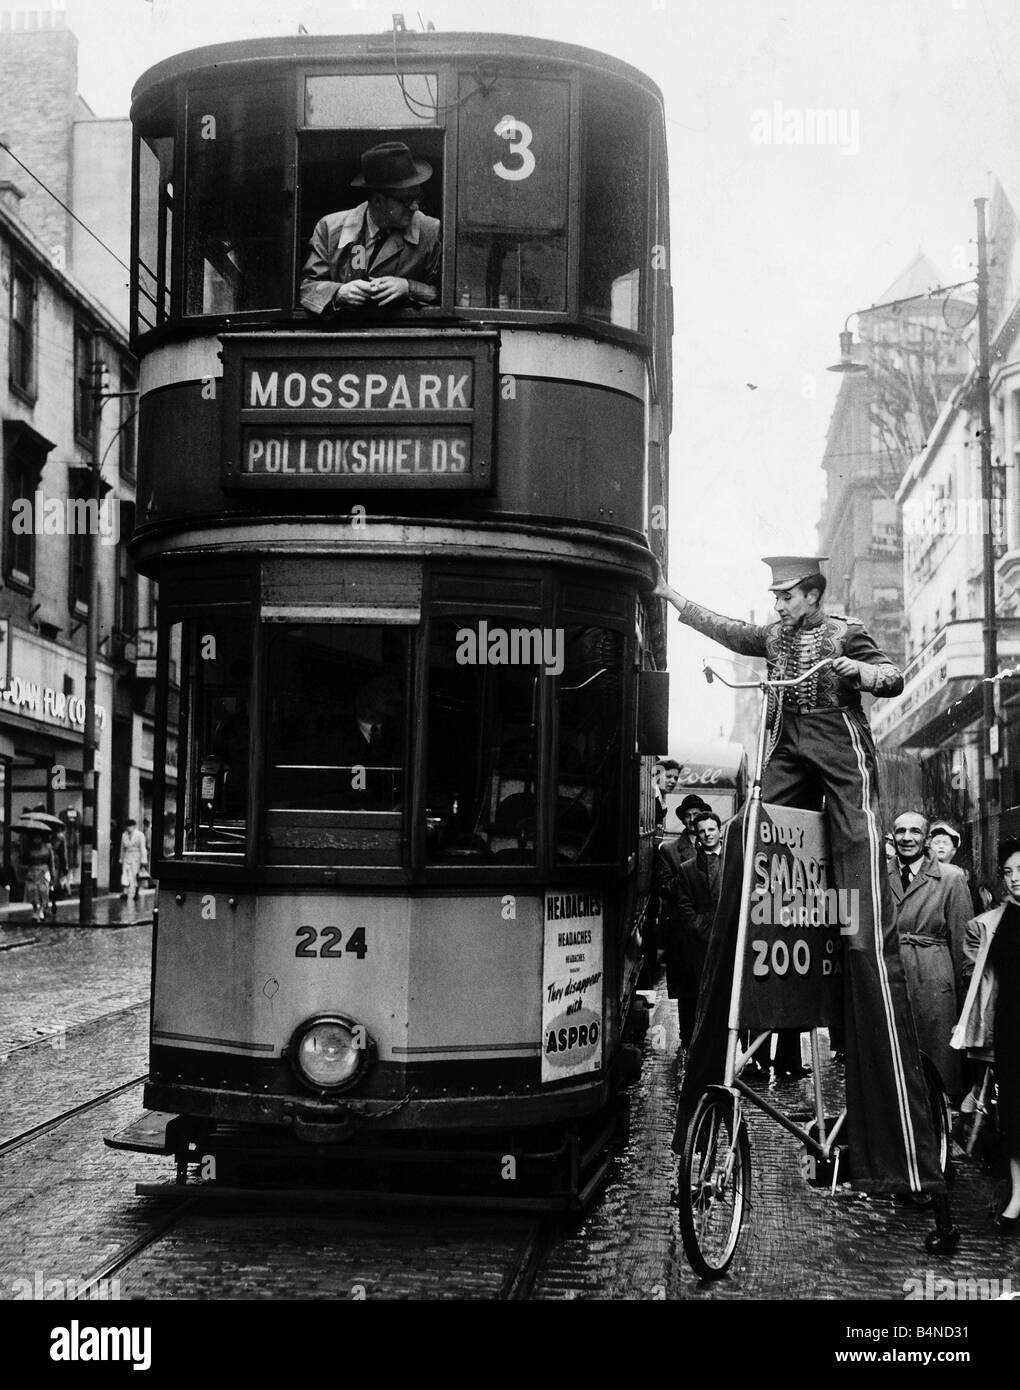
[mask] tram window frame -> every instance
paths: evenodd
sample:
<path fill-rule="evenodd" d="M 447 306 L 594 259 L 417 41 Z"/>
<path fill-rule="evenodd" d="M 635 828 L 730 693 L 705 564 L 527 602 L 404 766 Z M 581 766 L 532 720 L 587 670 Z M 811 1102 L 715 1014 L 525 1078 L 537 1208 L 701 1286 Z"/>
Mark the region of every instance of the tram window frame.
<path fill-rule="evenodd" d="M 432 164 L 433 173 L 424 185 L 419 210 L 440 222 L 440 241 L 447 223 L 447 129 L 441 125 L 421 124 L 410 127 L 359 126 L 355 127 L 302 126 L 296 132 L 294 223 L 295 261 L 292 289 L 293 310 L 315 323 L 319 320 L 300 307 L 300 287 L 314 229 L 320 220 L 331 213 L 350 210 L 367 201 L 368 190 L 350 187 L 350 179 L 358 174 L 363 151 L 385 141 L 398 140 L 408 144 L 414 157 Z M 443 261 L 440 274 L 439 297 L 434 305 L 393 307 L 389 309 L 366 309 L 342 315 L 325 315 L 322 322 L 332 328 L 352 328 L 419 319 L 422 314 L 436 315 L 452 299 L 448 288 L 447 251 L 443 241 Z M 306 171 L 317 168 L 324 171 L 341 161 L 345 173 L 335 181 L 325 171 L 310 179 Z M 325 152 L 332 146 L 340 152 L 331 157 L 324 152 L 311 159 L 306 152 L 317 145 Z"/>
<path fill-rule="evenodd" d="M 430 725 L 432 694 L 429 676 L 430 630 L 437 619 L 463 619 L 470 625 L 483 618 L 506 627 L 598 626 L 618 635 L 621 655 L 620 738 L 616 754 L 617 786 L 622 789 L 629 774 L 628 740 L 635 723 L 633 681 L 628 677 L 635 660 L 631 597 L 616 588 L 572 578 L 550 569 L 519 568 L 511 564 L 495 569 L 478 565 L 459 572 L 446 569 L 432 570 L 419 651 L 419 688 L 421 692 L 420 760 L 415 779 L 417 796 L 413 822 L 413 864 L 426 883 L 505 881 L 508 871 L 521 883 L 541 883 L 553 876 L 559 882 L 618 878 L 627 872 L 625 847 L 633 838 L 633 828 L 620 816 L 615 837 L 604 859 L 570 860 L 557 856 L 555 840 L 559 775 L 560 674 L 539 678 L 538 733 L 538 771 L 535 813 L 537 855 L 529 862 L 466 857 L 462 862 L 431 860 L 427 854 L 427 839 L 438 832 L 428 825 L 427 747 L 432 744 Z"/>
<path fill-rule="evenodd" d="M 258 78 L 251 76 L 216 82 L 199 80 L 188 86 L 182 132 L 184 210 L 179 299 L 182 317 L 188 320 L 212 320 L 278 313 L 287 307 L 286 280 L 288 252 L 293 243 L 293 76 Z M 211 156 L 221 140 L 219 123 L 233 100 L 235 107 L 233 124 L 234 146 L 225 155 L 238 163 L 225 178 L 221 165 L 211 158 L 212 181 L 203 185 L 222 189 L 222 197 L 207 199 L 209 207 L 220 214 L 205 223 L 204 245 L 220 247 L 218 265 L 208 253 L 201 259 L 199 234 L 195 231 L 201 206 L 197 185 L 204 152 Z M 209 272 L 228 290 L 269 296 L 269 303 L 233 303 L 206 308 L 206 296 L 217 288 Z M 275 221 L 263 202 L 266 188 L 259 192 L 259 173 L 266 167 L 279 173 L 268 202 L 279 205 Z M 237 215 L 239 185 L 247 188 L 258 211 L 258 216 Z M 256 250 L 250 276 L 245 262 L 254 245 L 266 243 L 271 247 L 260 269 Z M 265 122 L 257 127 L 259 142 L 251 147 L 248 134 L 254 113 Z M 250 159 L 251 153 L 266 154 L 270 135 L 276 135 L 271 155 L 262 163 Z M 201 275 L 201 308 L 194 307 L 199 271 Z M 248 235 L 228 236 L 239 229 Z"/>
<path fill-rule="evenodd" d="M 600 334 L 621 335 L 628 342 L 638 338 L 647 343 L 650 332 L 649 259 L 655 222 L 655 189 L 658 162 L 655 144 L 655 103 L 643 89 L 607 80 L 596 74 L 585 74 L 580 81 L 579 222 L 580 238 L 575 263 L 578 279 L 577 313 L 580 321 Z M 630 114 L 638 130 L 644 128 L 638 144 L 643 157 L 643 194 L 638 203 L 643 221 L 643 247 L 638 258 L 637 268 L 639 272 L 637 318 L 636 324 L 630 325 L 602 317 L 586 305 L 586 288 L 594 181 L 589 176 L 589 166 L 598 164 L 601 154 L 609 146 L 616 148 L 625 143 L 618 138 L 614 143 L 597 139 L 595 123 L 588 113 L 601 101 L 610 108 L 614 119 L 619 120 L 625 93 L 633 103 Z"/>
<path fill-rule="evenodd" d="M 174 193 L 178 176 L 176 161 L 178 150 L 174 116 L 164 112 L 136 127 L 133 141 L 131 279 L 130 321 L 133 326 L 133 338 L 136 342 L 179 315 L 173 295 L 175 283 L 180 279 L 175 274 L 175 238 Z M 154 268 L 141 258 L 155 251 Z M 151 318 L 142 312 L 143 300 L 151 304 Z M 143 146 L 155 164 L 146 165 Z M 155 175 L 155 183 L 146 177 L 146 170 Z M 146 275 L 151 281 L 152 291 L 146 288 Z M 148 238 L 154 243 L 150 249 L 144 245 Z M 160 152 L 153 145 L 163 146 Z"/>
<path fill-rule="evenodd" d="M 407 855 L 408 820 L 414 764 L 412 655 L 417 628 L 398 615 L 374 611 L 371 621 L 338 607 L 328 618 L 291 612 L 282 620 L 261 620 L 259 627 L 264 696 L 261 706 L 263 713 L 260 801 L 259 865 L 268 872 L 294 868 L 405 868 Z M 272 764 L 269 750 L 280 742 L 274 738 L 273 692 L 278 683 L 274 676 L 276 657 L 274 645 L 317 629 L 340 635 L 341 629 L 364 636 L 377 632 L 380 652 L 396 643 L 402 649 L 369 667 L 370 656 L 361 655 L 366 664 L 360 672 L 352 671 L 347 683 L 344 712 L 345 733 L 353 737 L 352 720 L 357 718 L 357 694 L 368 682 L 380 679 L 399 686 L 400 712 L 392 716 L 388 738 L 399 732 L 398 764 L 374 767 L 370 764 L 318 764 L 318 771 L 352 769 L 350 787 L 343 786 L 339 775 L 330 795 L 351 801 L 350 805 L 296 806 L 272 805 L 274 772 L 299 770 L 302 764 Z M 359 806 L 356 802 L 363 791 L 370 800 L 382 790 L 378 772 L 396 772 L 400 791 L 390 793 L 391 807 Z M 340 651 L 343 641 L 332 643 Z"/>
<path fill-rule="evenodd" d="M 206 604 L 172 603 L 160 612 L 158 656 L 159 685 L 162 695 L 157 717 L 158 736 L 155 757 L 156 768 L 165 767 L 171 736 L 175 739 L 178 761 L 173 786 L 165 776 L 161 780 L 164 792 L 154 829 L 161 863 L 173 874 L 201 872 L 207 867 L 220 871 L 240 870 L 250 864 L 254 824 L 253 809 L 259 772 L 251 730 L 257 727 L 258 711 L 254 701 L 257 687 L 253 645 L 255 618 L 251 602 L 212 602 Z M 199 748 L 193 719 L 196 703 L 194 672 L 202 668 L 195 663 L 204 655 L 197 649 L 215 623 L 232 635 L 246 628 L 241 655 L 234 654 L 233 662 L 243 661 L 248 669 L 231 683 L 208 684 L 198 695 L 203 699 L 214 689 L 224 707 L 219 723 L 223 724 L 222 741 L 231 737 L 226 725 L 228 700 L 242 700 L 248 728 L 240 817 L 226 815 L 224 786 L 231 767 L 231 758 L 210 752 L 221 731 L 210 719 L 211 700 L 202 708 L 206 737 Z M 185 841 L 188 825 L 195 826 L 199 802 L 209 802 L 206 813 L 231 821 L 239 836 L 237 849 L 189 847 Z M 180 629 L 177 682 L 169 680 L 175 628 Z M 174 815 L 173 854 L 167 854 L 167 814 Z M 177 726 L 171 729 L 171 710 L 176 690 Z"/>

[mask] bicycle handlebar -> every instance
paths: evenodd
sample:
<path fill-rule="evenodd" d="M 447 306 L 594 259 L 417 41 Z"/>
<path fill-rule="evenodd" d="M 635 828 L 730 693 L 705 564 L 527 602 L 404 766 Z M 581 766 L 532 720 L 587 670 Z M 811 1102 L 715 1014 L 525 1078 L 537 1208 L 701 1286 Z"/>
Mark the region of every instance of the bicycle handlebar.
<path fill-rule="evenodd" d="M 775 689 L 793 687 L 803 682 L 822 669 L 832 664 L 832 658 L 825 658 L 797 677 L 782 679 L 763 679 L 747 682 L 730 682 L 713 670 L 706 662 L 702 667 L 707 682 L 712 683 L 716 678 L 732 689 Z"/>

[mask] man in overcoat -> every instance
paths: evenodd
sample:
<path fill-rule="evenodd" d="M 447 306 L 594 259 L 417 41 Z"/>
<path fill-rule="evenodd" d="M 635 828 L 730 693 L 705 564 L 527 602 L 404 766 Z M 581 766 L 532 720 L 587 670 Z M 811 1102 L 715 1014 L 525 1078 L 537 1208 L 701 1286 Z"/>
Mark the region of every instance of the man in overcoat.
<path fill-rule="evenodd" d="M 920 1048 L 938 1068 L 944 1086 L 954 1103 L 959 1103 L 964 1088 L 959 1056 L 949 1045 L 964 993 L 964 951 L 967 924 L 973 912 L 965 872 L 949 863 L 941 863 L 933 852 L 924 852 L 929 823 L 919 812 L 905 812 L 896 818 L 893 832 L 897 855 L 889 871 L 890 888 L 895 905 L 901 957 Z"/>
<path fill-rule="evenodd" d="M 717 814 L 707 809 L 697 814 L 694 823 L 699 843 L 693 856 L 681 858 L 667 886 L 668 915 L 665 939 L 668 995 L 677 999 L 679 1030 L 682 1045 L 687 1046 L 692 1036 L 701 981 L 713 916 L 719 900 L 722 864 L 720 843 L 721 823 Z"/>
<path fill-rule="evenodd" d="M 353 208 L 326 215 L 315 226 L 300 288 L 301 306 L 318 316 L 364 309 L 430 305 L 438 302 L 441 261 L 440 221 L 421 212 L 418 205 L 422 185 L 431 177 L 432 168 L 425 160 L 415 160 L 407 146 L 400 142 L 384 142 L 361 155 L 362 172 L 350 181 L 352 187 L 367 190 L 369 199 Z"/>

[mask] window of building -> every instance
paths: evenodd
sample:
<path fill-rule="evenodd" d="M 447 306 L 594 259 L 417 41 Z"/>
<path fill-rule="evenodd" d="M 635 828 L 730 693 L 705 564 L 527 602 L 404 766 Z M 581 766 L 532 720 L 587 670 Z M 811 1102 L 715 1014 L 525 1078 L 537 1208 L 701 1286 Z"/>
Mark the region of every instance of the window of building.
<path fill-rule="evenodd" d="M 128 553 L 128 542 L 134 529 L 134 505 L 129 502 L 113 502 L 119 513 L 119 539 L 116 552 L 117 568 L 117 579 L 115 623 L 118 632 L 134 638 L 138 624 L 138 607 L 137 598 L 139 581 Z"/>
<path fill-rule="evenodd" d="M 119 415 L 119 468 L 121 476 L 131 481 L 135 478 L 136 461 L 137 431 L 136 425 L 138 408 L 137 381 L 136 373 L 122 366 L 120 380 Z"/>
<path fill-rule="evenodd" d="M 641 328 L 642 278 L 651 261 L 648 240 L 648 165 L 649 119 L 647 107 L 638 97 L 627 98 L 617 86 L 609 87 L 590 79 L 582 90 L 581 126 L 585 137 L 582 151 L 584 200 L 581 267 L 581 313 L 603 322 L 634 330 Z"/>
<path fill-rule="evenodd" d="M 136 334 L 142 334 L 164 322 L 170 313 L 172 280 L 173 190 L 174 141 L 171 134 L 147 136 L 138 140 L 136 159 L 138 219 L 137 272 L 137 291 L 134 316 Z"/>
<path fill-rule="evenodd" d="M 953 589 L 950 596 L 949 621 L 952 622 L 957 620 L 957 590 Z"/>
<path fill-rule="evenodd" d="M 36 280 L 23 268 L 15 265 L 11 279 L 10 326 L 10 385 L 23 396 L 34 398 L 36 389 L 35 342 Z"/>
<path fill-rule="evenodd" d="M 69 570 L 69 608 L 72 615 L 88 613 L 88 561 L 91 539 L 86 525 L 73 527 L 68 536 Z M 92 493 L 87 469 L 73 469 L 69 483 L 69 497 L 71 501 L 87 505 Z M 84 505 L 76 510 L 80 515 L 88 516 Z"/>
<path fill-rule="evenodd" d="M 91 445 L 93 433 L 93 389 L 95 382 L 93 364 L 96 360 L 92 331 L 84 324 L 79 322 L 74 325 L 74 432 L 79 441 Z"/>
<path fill-rule="evenodd" d="M 455 302 L 460 307 L 483 307 L 561 312 L 566 308 L 567 229 L 570 89 L 567 82 L 506 77 L 498 79 L 481 90 L 474 74 L 461 78 L 462 113 L 460 123 L 457 196 L 458 232 Z"/>
<path fill-rule="evenodd" d="M 216 314 L 280 307 L 283 302 L 281 275 L 284 262 L 284 238 L 290 226 L 289 196 L 284 175 L 284 113 L 290 88 L 283 82 L 261 81 L 256 84 L 228 84 L 196 89 L 189 94 L 187 125 L 187 215 L 184 312 L 189 315 Z"/>
<path fill-rule="evenodd" d="M 4 574 L 6 581 L 14 587 L 32 590 L 35 582 L 34 494 L 39 484 L 40 472 L 45 459 L 24 440 L 13 440 L 5 430 L 6 458 L 5 472 L 7 529 L 4 559 Z"/>

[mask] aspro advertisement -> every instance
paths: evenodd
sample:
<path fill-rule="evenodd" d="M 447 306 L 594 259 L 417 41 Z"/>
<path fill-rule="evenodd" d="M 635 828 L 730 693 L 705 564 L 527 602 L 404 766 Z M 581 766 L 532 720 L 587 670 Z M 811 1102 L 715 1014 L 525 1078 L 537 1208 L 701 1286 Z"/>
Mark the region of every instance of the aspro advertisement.
<path fill-rule="evenodd" d="M 603 898 L 597 894 L 549 890 L 546 894 L 543 979 L 542 1082 L 546 1083 L 600 1070 L 603 1056 L 602 1024 L 603 1018 Z"/>

